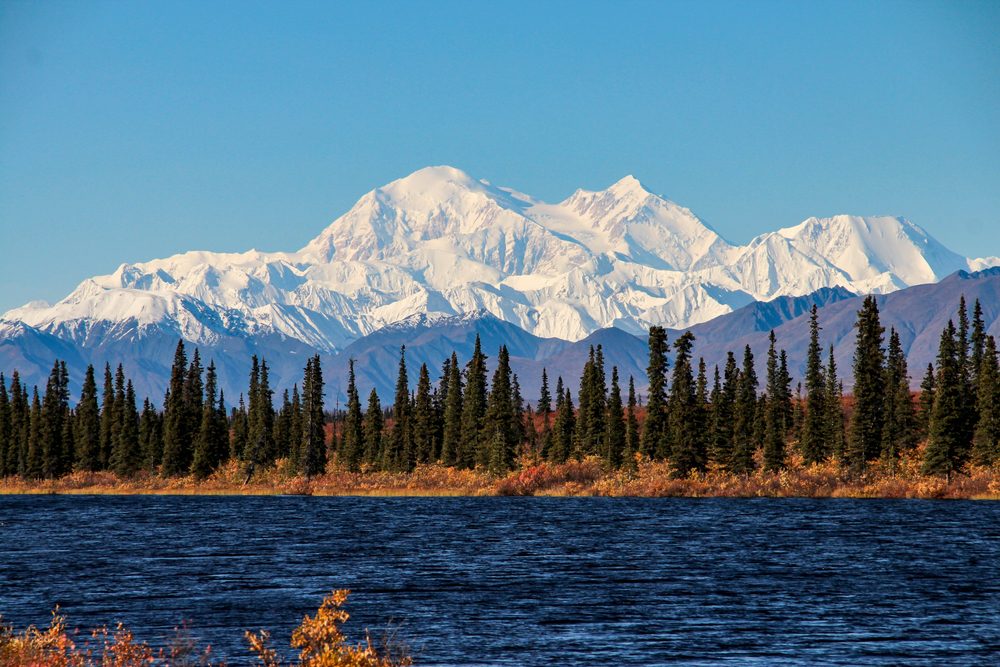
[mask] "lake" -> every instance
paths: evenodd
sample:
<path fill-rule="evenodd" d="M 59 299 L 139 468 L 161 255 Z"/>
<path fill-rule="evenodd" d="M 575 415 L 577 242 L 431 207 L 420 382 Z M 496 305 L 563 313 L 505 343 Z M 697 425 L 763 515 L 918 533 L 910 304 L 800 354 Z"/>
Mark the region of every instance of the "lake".
<path fill-rule="evenodd" d="M 419 665 L 469 665 L 844 664 L 994 664 L 1000 654 L 1000 502 L 754 499 L 175 497 L 163 496 L 0 496 L 0 613 L 17 627 L 47 623 L 52 606 L 59 604 L 74 627 L 86 628 L 122 620 L 142 639 L 164 643 L 181 622 L 233 665 L 248 662 L 243 630 L 270 628 L 278 645 L 287 646 L 290 630 L 334 588 L 352 588 L 348 636 L 359 639 L 367 626 L 376 638 L 389 630 L 409 644 Z"/>

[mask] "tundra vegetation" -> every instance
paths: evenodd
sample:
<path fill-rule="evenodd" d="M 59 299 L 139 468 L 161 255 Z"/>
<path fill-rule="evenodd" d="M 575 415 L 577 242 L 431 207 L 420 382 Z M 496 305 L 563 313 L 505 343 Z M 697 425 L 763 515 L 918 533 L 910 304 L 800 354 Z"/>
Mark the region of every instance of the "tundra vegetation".
<path fill-rule="evenodd" d="M 542 370 L 540 396 L 526 402 L 505 345 L 498 350 L 491 374 L 478 338 L 471 358 L 462 363 L 453 352 L 437 371 L 421 365 L 415 388 L 410 386 L 405 347 L 400 349 L 396 389 L 389 404 L 372 389 L 363 407 L 352 362 L 348 370 L 346 407 L 334 413 L 324 411 L 324 379 L 319 356 L 308 359 L 301 382 L 275 396 L 266 359 L 252 358 L 248 389 L 230 406 L 217 385 L 215 366 L 178 341 L 169 384 L 161 404 L 146 398 L 140 406 L 124 367 L 105 365 L 100 385 L 96 369 L 88 367 L 76 405 L 71 406 L 65 362 L 56 361 L 44 390 L 23 385 L 16 370 L 0 384 L 0 492 L 155 493 L 450 494 L 676 495 L 711 496 L 1000 497 L 1000 376 L 996 340 L 986 332 L 978 300 L 969 316 L 964 297 L 940 337 L 937 362 L 925 369 L 920 391 L 913 394 L 899 332 L 882 328 L 876 298 L 868 297 L 857 315 L 852 394 L 845 396 L 832 348 L 823 349 L 818 311 L 813 306 L 805 374 L 793 392 L 786 354 L 772 332 L 766 353 L 765 377 L 758 378 L 752 349 L 731 351 L 723 367 L 710 368 L 692 356 L 694 336 L 686 332 L 671 343 L 662 327 L 649 328 L 648 394 L 637 396 L 635 379 L 606 368 L 603 348 L 593 347 L 574 390 L 563 377 L 551 378 Z"/>

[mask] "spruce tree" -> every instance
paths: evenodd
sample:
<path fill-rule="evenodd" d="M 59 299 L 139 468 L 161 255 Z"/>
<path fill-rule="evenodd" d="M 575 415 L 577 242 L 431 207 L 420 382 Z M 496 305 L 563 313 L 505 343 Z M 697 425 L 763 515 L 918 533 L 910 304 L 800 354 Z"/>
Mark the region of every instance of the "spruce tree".
<path fill-rule="evenodd" d="M 884 328 L 880 325 L 878 306 L 874 296 L 869 295 L 864 301 L 856 322 L 857 333 L 853 366 L 855 403 L 845 455 L 845 463 L 856 473 L 864 470 L 866 462 L 877 457 L 881 451 L 884 416 L 885 381 L 884 354 L 882 346 Z"/>
<path fill-rule="evenodd" d="M 230 443 L 230 458 L 235 459 L 242 460 L 248 447 L 248 418 L 244 396 L 241 392 L 238 402 L 238 406 L 234 407 L 230 416 L 230 427 L 232 431 L 232 435 Z M 301 445 L 295 450 L 297 451 L 301 449 Z M 293 466 L 293 470 L 298 468 Z"/>
<path fill-rule="evenodd" d="M 735 426 L 737 401 L 740 390 L 740 371 L 733 352 L 729 350 L 723 373 L 720 393 L 717 399 L 713 401 L 712 410 L 713 428 L 711 456 L 711 460 L 724 469 L 730 469 L 734 447 Z"/>
<path fill-rule="evenodd" d="M 42 404 L 42 455 L 43 475 L 48 478 L 57 478 L 68 472 L 72 466 L 72 444 L 64 440 L 65 426 L 64 422 L 68 411 L 68 380 L 65 363 L 57 360 L 50 374 Z"/>
<path fill-rule="evenodd" d="M 767 378 L 764 446 L 763 451 L 763 458 L 764 470 L 772 472 L 785 468 L 784 424 L 783 394 L 785 390 L 782 386 L 783 379 L 779 370 L 778 357 L 776 350 L 776 338 L 772 328 L 769 337 L 769 345 L 767 361 Z"/>
<path fill-rule="evenodd" d="M 649 332 L 649 364 L 647 368 L 647 375 L 649 382 L 649 393 L 646 405 L 647 409 L 641 437 L 641 449 L 643 454 L 651 457 L 665 458 L 669 452 L 669 424 L 667 412 L 667 335 L 664 328 L 657 326 L 651 326 Z"/>
<path fill-rule="evenodd" d="M 393 423 L 388 436 L 384 441 L 384 448 L 382 454 L 382 466 L 385 470 L 405 472 L 413 469 L 414 462 L 412 447 L 412 430 L 410 404 L 410 396 L 407 371 L 405 360 L 405 346 L 401 346 L 394 400 L 392 408 Z"/>
<path fill-rule="evenodd" d="M 970 340 L 971 349 L 970 354 L 970 360 L 971 382 L 974 391 L 978 392 L 978 375 L 982 362 L 985 351 L 986 337 L 986 330 L 981 303 L 977 298 L 974 303 L 972 325 Z"/>
<path fill-rule="evenodd" d="M 971 365 L 970 354 L 970 329 L 965 299 L 963 294 L 960 298 L 958 314 L 959 323 L 956 340 L 956 344 L 961 393 L 961 418 L 958 425 L 957 448 L 955 455 L 957 460 L 965 461 L 970 453 L 976 422 L 976 392 L 972 380 L 974 372 Z"/>
<path fill-rule="evenodd" d="M 932 363 L 928 363 L 925 374 L 920 386 L 921 390 L 918 401 L 919 407 L 919 411 L 917 415 L 918 433 L 918 438 L 923 439 L 927 438 L 929 434 L 929 427 L 933 408 L 935 389 L 935 371 Z"/>
<path fill-rule="evenodd" d="M 199 350 L 195 348 L 191 361 L 185 375 L 183 390 L 183 407 L 186 424 L 185 429 L 190 441 L 186 456 L 188 465 L 193 457 L 195 441 L 200 427 L 202 416 L 202 408 L 204 399 L 203 374 Z"/>
<path fill-rule="evenodd" d="M 521 392 L 519 379 L 516 373 L 512 373 L 511 385 L 512 407 L 513 414 L 511 424 L 512 437 L 515 447 L 515 459 L 517 454 L 517 448 L 525 444 L 528 439 L 528 434 L 525 422 L 525 403 Z"/>
<path fill-rule="evenodd" d="M 9 393 L 10 409 L 10 427 L 11 433 L 6 455 L 7 459 L 6 467 L 10 475 L 19 475 L 27 477 L 27 465 L 28 439 L 30 427 L 30 407 L 27 398 L 27 388 L 21 384 L 18 371 L 14 370 L 12 374 Z"/>
<path fill-rule="evenodd" d="M 909 379 L 906 358 L 902 348 L 898 332 L 892 327 L 890 334 L 885 376 L 885 392 L 884 421 L 882 443 L 882 457 L 890 463 L 890 467 L 894 470 L 896 461 L 902 452 L 915 446 L 916 427 L 911 396 L 909 388 Z"/>
<path fill-rule="evenodd" d="M 11 411 L 9 397 L 7 392 L 6 383 L 3 373 L 0 371 L 0 478 L 2 478 L 14 475 L 16 471 L 8 469 L 9 450 L 14 446 L 11 430 Z"/>
<path fill-rule="evenodd" d="M 475 465 L 481 449 L 480 440 L 483 429 L 483 420 L 486 409 L 487 392 L 486 381 L 486 357 L 481 350 L 480 338 L 477 333 L 473 354 L 466 367 L 465 391 L 463 397 L 461 427 L 461 444 L 457 456 L 457 465 L 461 468 L 470 468 Z"/>
<path fill-rule="evenodd" d="M 185 380 L 188 369 L 184 343 L 181 339 L 177 345 L 171 370 L 171 376 L 164 409 L 164 442 L 161 472 L 166 477 L 185 475 L 190 468 L 192 445 L 191 421 L 187 409 L 188 392 L 185 391 Z"/>
<path fill-rule="evenodd" d="M 300 471 L 301 452 L 304 435 L 302 404 L 297 383 L 293 384 L 291 399 L 291 415 L 289 431 L 289 468 L 294 471 Z"/>
<path fill-rule="evenodd" d="M 253 355 L 252 360 L 247 421 L 248 428 L 247 437 L 247 447 L 244 453 L 244 458 L 248 464 L 247 469 L 251 474 L 257 467 L 270 465 L 274 461 L 276 449 L 273 438 L 274 424 L 273 394 L 269 382 L 269 372 L 266 360 L 258 361 L 257 357 Z"/>
<path fill-rule="evenodd" d="M 749 474 L 755 468 L 754 457 L 757 441 L 754 431 L 756 426 L 757 394 L 758 381 L 754 364 L 754 359 L 750 346 L 746 345 L 744 351 L 743 366 L 738 378 L 738 384 L 734 409 L 734 438 L 731 457 L 728 467 L 730 472 L 742 475 Z"/>
<path fill-rule="evenodd" d="M 228 435 L 224 418 L 220 418 L 220 407 L 217 395 L 217 380 L 216 369 L 213 360 L 206 369 L 202 415 L 196 439 L 191 471 L 196 479 L 203 480 L 212 474 L 222 463 L 229 452 Z"/>
<path fill-rule="evenodd" d="M 983 466 L 993 466 L 1000 458 L 1000 369 L 998 363 L 996 342 L 993 336 L 986 336 L 983 350 L 980 354 L 980 364 L 977 374 L 979 415 L 973 443 L 972 457 L 975 464 Z"/>
<path fill-rule="evenodd" d="M 700 440 L 698 410 L 695 384 L 691 362 L 691 352 L 695 336 L 689 332 L 685 332 L 674 342 L 675 356 L 668 412 L 670 433 L 669 440 L 673 446 L 670 458 L 672 474 L 679 477 L 685 476 L 693 470 L 704 470 L 704 462 L 700 454 L 698 444 Z"/>
<path fill-rule="evenodd" d="M 37 386 L 34 386 L 30 411 L 25 471 L 24 476 L 31 479 L 41 479 L 44 474 L 43 451 L 43 422 L 42 407 Z"/>
<path fill-rule="evenodd" d="M 483 430 L 482 441 L 489 443 L 489 449 L 483 462 L 491 473 L 504 474 L 513 468 L 516 456 L 516 431 L 512 428 L 515 417 L 509 356 L 506 346 L 501 346 L 498 354 L 497 365 L 493 376 L 485 415 L 483 421 Z"/>
<path fill-rule="evenodd" d="M 381 404 L 375 388 L 373 387 L 369 395 L 363 423 L 363 431 L 365 447 L 364 457 L 367 463 L 374 466 L 379 463 L 382 450 L 382 437 L 384 425 Z"/>
<path fill-rule="evenodd" d="M 420 463 L 427 463 L 432 461 L 436 450 L 435 434 L 436 430 L 434 406 L 429 371 L 426 364 L 422 364 L 419 371 L 416 394 L 414 398 L 411 421 L 413 449 L 415 462 Z"/>
<path fill-rule="evenodd" d="M 830 454 L 827 411 L 826 405 L 827 391 L 825 384 L 824 370 L 821 359 L 821 349 L 819 341 L 819 332 L 818 307 L 814 304 L 811 309 L 810 322 L 810 339 L 808 348 L 805 380 L 806 398 L 806 405 L 801 438 L 803 458 L 806 464 L 813 464 L 823 462 Z"/>
<path fill-rule="evenodd" d="M 543 367 L 542 372 L 540 393 L 535 412 L 542 418 L 543 438 L 551 427 L 552 400 L 548 383 L 547 370 Z"/>
<path fill-rule="evenodd" d="M 112 470 L 120 477 L 130 477 L 141 467 L 141 454 L 139 446 L 138 422 L 139 418 L 136 405 L 136 398 L 131 380 L 127 380 L 119 411 L 120 424 L 112 453 Z"/>
<path fill-rule="evenodd" d="M 350 359 L 347 394 L 348 402 L 343 427 L 342 447 L 340 451 L 340 462 L 348 471 L 355 472 L 360 470 L 364 447 L 362 422 L 363 418 L 359 395 L 356 384 L 356 379 L 354 367 L 354 359 Z"/>
<path fill-rule="evenodd" d="M 827 437 L 832 455 L 842 462 L 844 458 L 846 440 L 845 433 L 843 403 L 843 386 L 837 375 L 837 367 L 834 355 L 834 347 L 830 344 L 827 367 L 826 382 Z"/>
<path fill-rule="evenodd" d="M 949 478 L 961 463 L 960 457 L 964 446 L 962 439 L 963 421 L 965 417 L 963 404 L 964 394 L 961 364 L 962 356 L 960 351 L 961 339 L 956 330 L 953 321 L 949 321 L 941 336 L 937 360 L 937 375 L 934 404 L 932 409 L 929 438 L 922 466 L 922 473 L 930 475 L 944 475 Z"/>
<path fill-rule="evenodd" d="M 634 378 L 630 374 L 629 381 L 628 398 L 626 420 L 626 448 L 623 457 L 623 464 L 627 467 L 631 468 L 635 466 L 636 462 L 635 456 L 639 452 L 640 446 L 640 434 L 637 411 L 637 398 L 635 389 Z"/>
<path fill-rule="evenodd" d="M 150 400 L 146 398 L 143 405 L 143 409 L 140 415 L 139 430 L 139 444 L 143 459 L 143 466 L 151 472 L 155 472 L 162 459 L 162 426 L 159 416 Z"/>
<path fill-rule="evenodd" d="M 453 466 L 459 463 L 459 455 L 462 439 L 462 413 L 463 389 L 461 373 L 458 363 L 457 355 L 453 352 L 449 366 L 449 374 L 445 399 L 441 451 L 441 462 L 447 466 Z"/>
<path fill-rule="evenodd" d="M 76 407 L 75 449 L 77 457 L 76 467 L 81 470 L 94 472 L 101 469 L 100 432 L 100 417 L 94 367 L 89 364 L 85 374 L 80 399 Z"/>
<path fill-rule="evenodd" d="M 567 460 L 572 450 L 573 435 L 575 431 L 575 421 L 574 408 L 569 389 L 564 387 L 560 376 L 557 380 L 557 402 L 553 433 L 553 441 L 551 451 L 548 458 L 555 463 L 562 463 Z"/>
<path fill-rule="evenodd" d="M 302 472 L 307 476 L 324 474 L 327 463 L 327 451 L 325 439 L 324 392 L 324 383 L 319 355 L 317 354 L 308 361 L 304 374 L 303 387 L 303 438 L 300 464 Z"/>
<path fill-rule="evenodd" d="M 113 416 L 114 392 L 113 379 L 109 362 L 105 366 L 100 419 L 99 444 L 100 451 L 99 460 L 99 469 L 104 469 L 108 467 L 111 455 Z"/>
<path fill-rule="evenodd" d="M 621 467 L 627 447 L 627 430 L 619 382 L 618 368 L 614 365 L 612 372 L 610 392 L 607 403 L 606 431 L 603 455 L 607 468 L 614 469 Z"/>

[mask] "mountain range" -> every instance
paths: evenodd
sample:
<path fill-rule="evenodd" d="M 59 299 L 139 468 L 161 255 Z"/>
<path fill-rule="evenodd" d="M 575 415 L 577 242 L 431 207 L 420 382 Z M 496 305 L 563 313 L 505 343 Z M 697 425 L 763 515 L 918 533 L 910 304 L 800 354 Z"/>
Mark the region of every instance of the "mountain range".
<path fill-rule="evenodd" d="M 33 302 L 5 313 L 0 321 L 0 370 L 18 368 L 27 380 L 43 384 L 54 357 L 66 359 L 72 369 L 123 359 L 141 395 L 160 396 L 177 338 L 197 346 L 220 367 L 220 382 L 229 395 L 245 386 L 249 354 L 268 358 L 274 386 L 284 387 L 299 379 L 306 356 L 319 352 L 328 363 L 331 403 L 341 391 L 336 384 L 347 358 L 357 358 L 364 383 L 383 391 L 394 381 L 399 342 L 407 342 L 413 373 L 423 360 L 438 365 L 454 346 L 461 357 L 479 332 L 490 355 L 501 341 L 509 345 L 528 397 L 541 365 L 571 370 L 596 340 L 638 379 L 645 365 L 643 335 L 651 324 L 695 331 L 708 361 L 716 356 L 710 345 L 735 345 L 773 327 L 790 327 L 813 303 L 847 310 L 854 294 L 887 294 L 935 284 L 952 273 L 963 284 L 995 281 L 994 273 L 967 274 L 1000 263 L 997 258 L 968 259 L 949 250 L 905 218 L 841 216 L 815 218 L 756 237 L 744 246 L 727 242 L 689 210 L 649 191 L 629 175 L 602 192 L 579 190 L 560 203 L 549 204 L 509 188 L 495 186 L 451 167 L 429 167 L 369 192 L 303 248 L 294 252 L 186 253 L 163 259 L 120 266 L 114 273 L 85 280 L 69 295 L 55 304 Z M 921 337 L 944 311 L 919 304 L 930 314 L 922 329 L 914 323 L 907 340 L 917 351 L 929 347 Z M 785 346 L 797 361 L 791 327 Z M 841 328 L 838 320 L 825 325 L 832 336 Z"/>

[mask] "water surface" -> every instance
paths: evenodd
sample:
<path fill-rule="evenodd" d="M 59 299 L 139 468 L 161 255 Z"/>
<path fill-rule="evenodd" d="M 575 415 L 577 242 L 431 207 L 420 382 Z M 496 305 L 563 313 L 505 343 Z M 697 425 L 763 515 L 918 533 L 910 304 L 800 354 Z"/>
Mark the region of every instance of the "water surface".
<path fill-rule="evenodd" d="M 51 607 L 59 603 L 73 625 L 82 628 L 122 620 L 143 639 L 165 642 L 182 621 L 233 665 L 247 662 L 243 630 L 269 628 L 284 646 L 291 630 L 332 588 L 351 588 L 349 636 L 358 637 L 365 626 L 378 636 L 390 628 L 410 644 L 420 665 L 483 665 L 830 664 L 994 664 L 1000 654 L 1000 503 L 915 501 L 675 499 L 404 498 L 0 496 L 0 613 L 16 626 L 47 623 Z"/>

